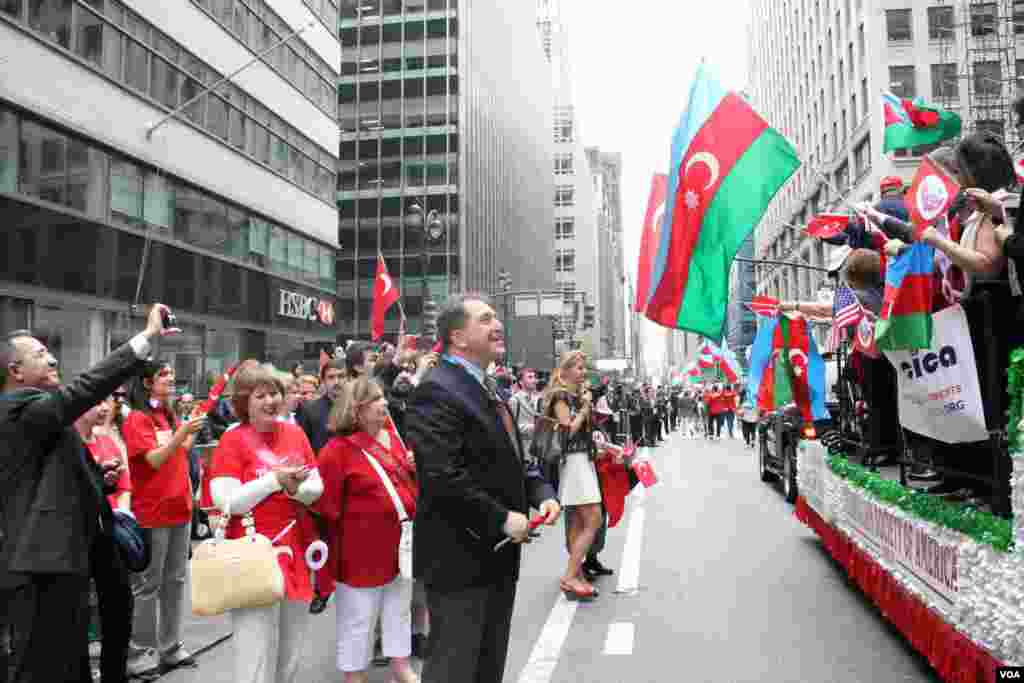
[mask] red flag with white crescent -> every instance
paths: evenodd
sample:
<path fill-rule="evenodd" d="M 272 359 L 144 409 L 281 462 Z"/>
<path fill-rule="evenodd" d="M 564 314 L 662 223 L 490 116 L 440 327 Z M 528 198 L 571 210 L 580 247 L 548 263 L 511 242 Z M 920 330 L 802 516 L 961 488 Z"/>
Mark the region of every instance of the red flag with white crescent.
<path fill-rule="evenodd" d="M 746 304 L 749 309 L 757 315 L 767 317 L 776 317 L 779 312 L 779 300 L 772 297 L 762 295 L 758 295 L 753 298 L 751 302 Z"/>
<path fill-rule="evenodd" d="M 842 234 L 847 230 L 850 220 L 849 215 L 824 213 L 816 216 L 810 221 L 805 229 L 808 235 L 822 240 L 834 238 Z"/>
<path fill-rule="evenodd" d="M 917 171 L 905 201 L 911 221 L 915 227 L 915 238 L 929 226 L 945 215 L 960 190 L 960 186 L 952 179 L 936 164 L 931 161 L 928 157 L 924 157 Z"/>
<path fill-rule="evenodd" d="M 378 255 L 376 275 L 374 283 L 371 323 L 371 335 L 373 340 L 377 341 L 384 335 L 385 317 L 388 309 L 399 300 L 400 295 L 392 280 L 382 256 Z"/>

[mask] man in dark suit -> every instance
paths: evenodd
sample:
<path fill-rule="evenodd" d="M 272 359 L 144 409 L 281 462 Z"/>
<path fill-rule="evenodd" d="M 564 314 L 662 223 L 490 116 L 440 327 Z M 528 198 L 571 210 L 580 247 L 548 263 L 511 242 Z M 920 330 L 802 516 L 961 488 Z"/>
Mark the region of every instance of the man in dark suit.
<path fill-rule="evenodd" d="M 543 478 L 538 467 L 526 465 L 519 434 L 508 406 L 498 397 L 493 380 L 487 377 L 484 370 L 505 353 L 502 324 L 484 297 L 468 296 L 451 298 L 437 320 L 444 353 L 441 362 L 414 391 L 407 408 L 406 425 L 409 446 L 415 452 L 419 489 L 414 538 L 414 575 L 425 583 L 431 617 L 430 654 L 423 671 L 423 683 L 500 683 L 503 675 L 520 561 L 520 544 L 529 541 L 528 510 L 531 505 L 539 509 L 548 525 L 556 523 L 560 511 L 555 492 Z M 511 541 L 496 549 L 505 538 Z"/>
<path fill-rule="evenodd" d="M 304 403 L 296 415 L 296 422 L 303 430 L 308 438 L 314 453 L 318 453 L 330 438 L 330 434 L 327 428 L 327 424 L 332 405 L 338 394 L 341 384 L 345 377 L 346 369 L 345 360 L 335 358 L 325 364 L 321 371 L 321 385 L 323 389 L 323 395 L 316 400 Z"/>
<path fill-rule="evenodd" d="M 104 495 L 102 478 L 72 423 L 136 373 L 142 359 L 149 355 L 153 338 L 174 331 L 162 328 L 163 306 L 153 306 L 144 331 L 68 385 L 61 386 L 56 360 L 42 343 L 23 330 L 0 338 L 0 515 L 0 606 L 14 609 L 14 681 L 46 683 L 91 681 L 87 650 L 88 609 L 87 598 L 91 561 L 110 550 L 112 514 Z"/>

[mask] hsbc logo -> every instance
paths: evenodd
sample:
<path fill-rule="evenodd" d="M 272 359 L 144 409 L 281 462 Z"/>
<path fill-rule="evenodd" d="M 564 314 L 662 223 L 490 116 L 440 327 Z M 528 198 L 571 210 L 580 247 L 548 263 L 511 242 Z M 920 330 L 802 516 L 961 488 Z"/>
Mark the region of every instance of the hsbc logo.
<path fill-rule="evenodd" d="M 280 316 L 303 320 L 315 321 L 327 326 L 333 325 L 335 320 L 335 313 L 334 304 L 327 300 L 281 289 L 279 293 L 279 305 L 278 312 Z"/>

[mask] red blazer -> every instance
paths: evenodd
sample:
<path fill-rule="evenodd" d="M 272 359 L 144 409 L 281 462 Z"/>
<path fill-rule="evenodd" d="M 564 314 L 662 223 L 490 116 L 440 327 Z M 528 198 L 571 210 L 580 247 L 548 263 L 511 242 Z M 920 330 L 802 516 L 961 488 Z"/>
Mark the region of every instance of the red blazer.
<path fill-rule="evenodd" d="M 395 507 L 383 484 L 362 449 L 366 448 L 387 472 L 397 490 L 410 519 L 415 517 L 417 491 L 414 468 L 406 462 L 406 453 L 393 430 L 389 430 L 391 434 L 390 460 L 379 456 L 373 447 L 376 442 L 363 432 L 346 437 L 336 436 L 328 441 L 318 455 L 318 468 L 324 484 L 324 493 L 314 508 L 327 520 L 329 556 L 326 568 L 329 578 L 354 587 L 377 587 L 391 582 L 399 573 L 397 551 L 401 530 Z M 376 449 L 385 450 L 377 444 Z"/>

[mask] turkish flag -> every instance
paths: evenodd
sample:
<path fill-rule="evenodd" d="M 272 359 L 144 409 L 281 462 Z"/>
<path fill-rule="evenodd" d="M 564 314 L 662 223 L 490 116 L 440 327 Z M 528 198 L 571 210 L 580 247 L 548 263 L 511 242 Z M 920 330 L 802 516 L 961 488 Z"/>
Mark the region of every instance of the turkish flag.
<path fill-rule="evenodd" d="M 926 156 L 919 166 L 905 201 L 911 220 L 915 227 L 915 238 L 918 238 L 923 231 L 941 217 L 945 216 L 960 189 L 959 185 L 952 179 L 937 165 Z"/>
<path fill-rule="evenodd" d="M 374 341 L 379 340 L 384 334 L 384 323 L 387 310 L 400 299 L 400 293 L 394 285 L 386 267 L 383 257 L 379 254 L 373 293 L 373 302 L 371 320 L 371 336 Z"/>
<path fill-rule="evenodd" d="M 768 317 L 776 317 L 779 312 L 779 300 L 772 297 L 761 295 L 756 295 L 750 303 L 746 304 L 751 311 L 758 315 Z"/>
<path fill-rule="evenodd" d="M 650 295 L 650 283 L 654 260 L 658 248 L 661 225 L 664 217 L 668 180 L 666 174 L 655 174 L 652 179 L 651 188 L 641 238 L 637 274 L 637 287 L 636 298 L 633 308 L 635 312 L 644 312 Z"/>
<path fill-rule="evenodd" d="M 850 220 L 849 216 L 841 214 L 833 214 L 825 213 L 816 216 L 810 221 L 805 229 L 808 235 L 823 240 L 832 239 L 846 232 Z"/>

